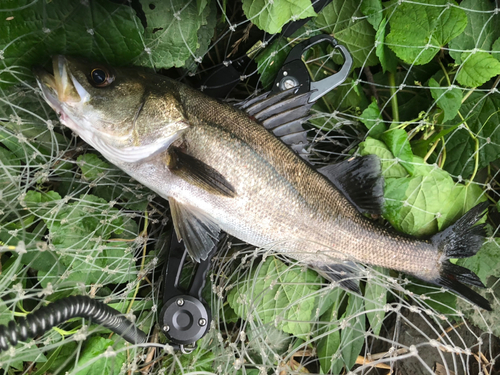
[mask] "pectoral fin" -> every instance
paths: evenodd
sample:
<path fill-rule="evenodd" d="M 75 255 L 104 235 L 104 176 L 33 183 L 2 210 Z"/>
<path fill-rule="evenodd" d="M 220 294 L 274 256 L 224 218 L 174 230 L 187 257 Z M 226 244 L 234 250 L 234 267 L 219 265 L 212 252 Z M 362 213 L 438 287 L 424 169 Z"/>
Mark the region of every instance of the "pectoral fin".
<path fill-rule="evenodd" d="M 172 217 L 175 231 L 178 239 L 183 241 L 191 257 L 197 262 L 205 260 L 209 254 L 217 244 L 220 232 L 220 228 L 210 217 L 200 210 L 194 207 L 180 204 L 175 199 L 171 198 L 169 200 Z"/>
<path fill-rule="evenodd" d="M 234 188 L 227 180 L 227 179 L 216 170 L 203 162 L 185 153 L 180 149 L 176 147 L 172 147 L 168 150 L 167 157 L 167 165 L 172 172 L 192 184 L 211 192 L 215 194 L 231 197 L 237 196 Z"/>

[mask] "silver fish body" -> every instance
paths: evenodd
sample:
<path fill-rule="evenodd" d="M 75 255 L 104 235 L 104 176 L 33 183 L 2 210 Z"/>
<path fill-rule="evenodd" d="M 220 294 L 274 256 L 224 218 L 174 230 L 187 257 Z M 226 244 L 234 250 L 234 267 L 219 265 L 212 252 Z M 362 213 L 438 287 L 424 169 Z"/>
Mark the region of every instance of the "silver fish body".
<path fill-rule="evenodd" d="M 158 75 L 129 69 L 114 69 L 57 56 L 54 60 L 54 76 L 41 70 L 34 71 L 47 101 L 61 116 L 61 120 L 112 162 L 140 182 L 170 201 L 176 232 L 185 242 L 192 256 L 198 260 L 204 258 L 221 230 L 255 246 L 274 249 L 328 274 L 328 266 L 347 261 L 354 261 L 401 271 L 426 281 L 447 287 L 484 308 L 489 308 L 489 302 L 461 283 L 482 286 L 476 275 L 466 269 L 450 264 L 447 258 L 473 255 L 481 246 L 484 228 L 475 224 L 483 215 L 485 205 L 477 206 L 452 227 L 428 240 L 418 240 L 384 228 L 367 219 L 336 186 L 334 177 L 328 178 L 313 168 L 270 132 L 244 112 L 209 97 L 180 83 Z M 93 75 L 109 80 L 106 85 L 95 85 Z M 350 163 L 359 163 L 355 159 L 342 162 L 348 170 Z M 458 249 L 450 244 L 463 243 Z"/>

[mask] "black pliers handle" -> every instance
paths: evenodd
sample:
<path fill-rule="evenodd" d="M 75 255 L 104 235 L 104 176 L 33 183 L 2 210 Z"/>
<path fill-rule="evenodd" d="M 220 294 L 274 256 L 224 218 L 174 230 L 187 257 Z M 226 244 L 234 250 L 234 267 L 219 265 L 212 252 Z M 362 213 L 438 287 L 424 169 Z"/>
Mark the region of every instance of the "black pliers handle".
<path fill-rule="evenodd" d="M 163 305 L 160 311 L 160 323 L 163 331 L 174 348 L 188 354 L 196 348 L 196 341 L 203 337 L 210 330 L 211 312 L 209 307 L 202 297 L 202 291 L 205 285 L 207 273 L 210 267 L 211 260 L 216 249 L 214 248 L 206 260 L 202 261 L 197 265 L 188 288 L 184 290 L 180 285 L 182 272 L 188 253 L 183 243 L 179 243 L 174 231 L 172 235 L 171 244 L 163 272 L 164 283 L 163 288 Z"/>
<path fill-rule="evenodd" d="M 345 46 L 338 44 L 336 40 L 331 36 L 326 34 L 322 34 L 310 38 L 298 44 L 292 49 L 279 72 L 272 88 L 271 92 L 274 93 L 297 87 L 297 94 L 309 92 L 312 92 L 309 100 L 310 104 L 338 86 L 345 81 L 352 67 L 353 61 L 351 56 Z M 311 78 L 305 64 L 302 60 L 302 56 L 306 50 L 316 45 L 325 41 L 330 43 L 334 48 L 340 51 L 344 59 L 344 62 L 340 71 L 320 81 L 315 82 L 311 82 Z"/>

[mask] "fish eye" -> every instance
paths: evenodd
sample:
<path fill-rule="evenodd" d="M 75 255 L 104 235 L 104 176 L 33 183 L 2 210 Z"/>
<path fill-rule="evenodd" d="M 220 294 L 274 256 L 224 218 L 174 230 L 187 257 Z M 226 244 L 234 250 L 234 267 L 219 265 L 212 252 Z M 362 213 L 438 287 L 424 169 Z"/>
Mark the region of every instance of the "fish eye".
<path fill-rule="evenodd" d="M 113 82 L 114 78 L 107 69 L 99 67 L 100 68 L 95 68 L 91 71 L 89 80 L 92 85 L 96 87 L 103 87 L 107 86 Z"/>

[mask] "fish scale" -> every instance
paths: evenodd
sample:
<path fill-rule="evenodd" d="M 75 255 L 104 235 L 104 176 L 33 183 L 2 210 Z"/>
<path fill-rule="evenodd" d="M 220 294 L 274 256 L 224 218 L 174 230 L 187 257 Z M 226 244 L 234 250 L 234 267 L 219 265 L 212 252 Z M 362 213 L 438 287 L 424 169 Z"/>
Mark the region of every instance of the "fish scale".
<path fill-rule="evenodd" d="M 475 225 L 484 215 L 488 203 L 478 204 L 450 227 L 427 240 L 412 238 L 378 225 L 362 213 L 382 213 L 383 183 L 379 158 L 372 156 L 348 159 L 338 164 L 314 168 L 284 143 L 290 129 L 296 129 L 296 122 L 304 118 L 305 111 L 297 110 L 307 97 L 293 92 L 265 95 L 251 102 L 250 108 L 261 110 L 251 116 L 243 111 L 209 97 L 179 82 L 139 69 L 115 69 L 73 58 L 55 56 L 53 62 L 54 76 L 40 68 L 34 71 L 46 101 L 61 115 L 61 120 L 112 162 L 138 181 L 169 200 L 175 231 L 195 261 L 205 260 L 216 244 L 221 230 L 255 246 L 281 252 L 314 268 L 324 277 L 358 293 L 359 287 L 348 279 L 356 276 L 346 260 L 398 270 L 451 290 L 483 308 L 491 309 L 488 301 L 466 285 L 483 286 L 478 277 L 471 271 L 451 263 L 448 258 L 471 257 L 479 250 L 485 235 L 484 224 Z M 280 119 L 279 113 L 295 113 L 299 118 L 284 116 L 292 126 L 283 128 L 283 142 L 256 120 L 265 111 L 263 118 Z M 91 81 L 98 65 L 99 85 Z M 273 120 L 272 128 L 282 125 Z"/>

